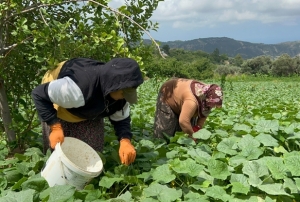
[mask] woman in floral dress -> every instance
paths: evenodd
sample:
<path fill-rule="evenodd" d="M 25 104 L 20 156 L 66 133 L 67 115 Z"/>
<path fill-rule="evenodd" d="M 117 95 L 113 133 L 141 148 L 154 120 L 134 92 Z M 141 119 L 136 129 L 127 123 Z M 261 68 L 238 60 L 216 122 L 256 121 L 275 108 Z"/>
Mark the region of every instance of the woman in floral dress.
<path fill-rule="evenodd" d="M 196 80 L 179 78 L 172 78 L 164 83 L 160 89 L 157 100 L 154 127 L 154 137 L 163 138 L 166 136 L 174 136 L 176 131 L 182 131 L 192 137 L 192 134 L 202 128 L 212 108 L 215 107 L 219 108 L 222 107 L 223 93 L 221 87 L 215 84 L 207 84 Z"/>

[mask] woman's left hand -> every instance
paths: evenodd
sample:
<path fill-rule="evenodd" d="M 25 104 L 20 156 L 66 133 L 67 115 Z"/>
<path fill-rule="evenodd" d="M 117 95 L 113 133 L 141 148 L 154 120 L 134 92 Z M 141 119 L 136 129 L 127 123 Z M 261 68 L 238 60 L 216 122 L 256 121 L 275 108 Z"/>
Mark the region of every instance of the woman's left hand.
<path fill-rule="evenodd" d="M 120 140 L 119 156 L 122 164 L 128 165 L 134 162 L 136 157 L 136 151 L 133 145 L 132 145 L 130 140 L 126 138 Z"/>

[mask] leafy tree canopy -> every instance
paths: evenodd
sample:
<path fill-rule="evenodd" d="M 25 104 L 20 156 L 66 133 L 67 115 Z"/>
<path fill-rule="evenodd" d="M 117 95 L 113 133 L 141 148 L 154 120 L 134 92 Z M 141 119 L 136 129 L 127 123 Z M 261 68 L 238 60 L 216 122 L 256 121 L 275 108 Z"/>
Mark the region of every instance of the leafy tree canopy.
<path fill-rule="evenodd" d="M 31 100 L 30 93 L 32 89 L 40 83 L 42 77 L 46 70 L 54 67 L 58 62 L 75 57 L 89 57 L 103 61 L 107 61 L 114 57 L 129 57 L 135 59 L 143 67 L 143 62 L 147 60 L 151 54 L 152 50 L 148 47 L 144 46 L 142 38 L 144 34 L 151 30 L 156 30 L 159 25 L 149 20 L 161 0 L 146 1 L 142 0 L 132 1 L 125 1 L 125 4 L 115 10 L 108 6 L 108 0 L 88 0 L 84 1 L 74 0 L 44 0 L 40 1 L 24 0 L 5 0 L 0 2 L 0 74 L 5 84 L 7 97 L 3 102 L 8 102 L 10 109 L 15 109 L 10 113 L 14 116 L 10 122 L 9 117 L 5 118 L 4 125 L 9 125 L 12 123 L 14 128 L 19 136 L 26 135 L 38 124 L 33 121 L 35 112 Z M 26 109 L 26 113 L 20 114 L 22 108 Z M 5 114 L 10 114 L 9 109 L 0 109 L 9 112 Z"/>

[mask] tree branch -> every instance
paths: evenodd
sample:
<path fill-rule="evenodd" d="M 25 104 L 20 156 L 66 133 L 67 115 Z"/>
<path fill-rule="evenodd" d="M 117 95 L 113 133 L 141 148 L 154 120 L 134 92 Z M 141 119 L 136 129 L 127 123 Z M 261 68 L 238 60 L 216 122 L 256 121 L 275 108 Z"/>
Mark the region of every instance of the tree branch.
<path fill-rule="evenodd" d="M 49 27 L 49 26 L 44 17 L 41 11 L 41 9 L 39 9 L 40 14 L 42 18 L 42 19 L 47 26 Z"/>
<path fill-rule="evenodd" d="M 78 2 L 83 2 L 87 1 L 101 6 L 105 8 L 109 11 L 111 11 L 126 18 L 131 22 L 138 26 L 141 30 L 149 36 L 151 40 L 155 45 L 158 50 L 161 57 L 165 58 L 163 54 L 160 49 L 159 45 L 157 43 L 153 38 L 149 32 L 143 28 L 143 27 L 128 16 L 122 13 L 117 10 L 110 7 L 102 4 L 93 0 L 68 0 L 70 1 L 65 1 L 61 3 L 53 4 L 48 4 L 34 5 L 24 10 L 19 13 L 15 13 L 11 15 L 4 19 L 4 21 L 5 21 L 10 18 L 20 14 L 26 13 L 34 10 L 39 9 L 43 7 L 47 7 L 65 4 L 67 3 Z M 9 48 L 13 48 L 17 45 L 15 43 L 14 45 L 4 48 L 4 50 L 8 50 Z M 48 25 L 44 19 L 43 19 L 47 26 Z M 43 18 L 43 16 L 41 17 Z"/>
<path fill-rule="evenodd" d="M 33 37 L 30 37 L 32 36 L 28 37 L 20 42 L 21 43 L 10 45 L 12 46 L 4 47 L 1 51 L 0 49 L 0 54 L 1 56 L 2 52 L 9 50 L 5 55 L 4 57 L 5 57 L 18 45 L 23 43 L 29 39 Z"/>
<path fill-rule="evenodd" d="M 154 43 L 158 50 L 160 54 L 163 58 L 165 58 L 160 49 L 158 44 L 157 43 L 150 34 L 150 33 L 141 26 L 136 22 L 132 19 L 126 15 L 118 11 L 117 10 L 110 7 L 104 5 L 93 0 L 87 0 L 90 2 L 94 3 L 103 7 L 110 11 L 111 11 L 120 15 L 126 18 L 131 22 L 135 24 L 147 34 L 150 38 L 153 43 L 154 41 Z"/>
<path fill-rule="evenodd" d="M 33 11 L 34 10 L 39 9 L 43 7 L 48 7 L 60 5 L 69 3 L 76 2 L 87 1 L 85 0 L 68 0 L 70 1 L 65 1 L 61 3 L 51 4 L 44 4 L 36 5 L 36 4 L 27 8 L 26 8 L 18 13 L 14 13 L 6 18 L 5 17 L 4 21 L 8 20 L 8 19 L 18 15 L 21 14 Z"/>

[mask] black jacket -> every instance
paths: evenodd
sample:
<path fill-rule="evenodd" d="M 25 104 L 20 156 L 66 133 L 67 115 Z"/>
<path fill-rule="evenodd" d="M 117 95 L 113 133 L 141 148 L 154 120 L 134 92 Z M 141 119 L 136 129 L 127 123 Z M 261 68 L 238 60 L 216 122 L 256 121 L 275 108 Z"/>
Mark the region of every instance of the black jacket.
<path fill-rule="evenodd" d="M 70 108 L 65 108 L 72 114 L 84 119 L 94 119 L 98 117 L 107 117 L 122 109 L 126 103 L 125 99 L 114 101 L 109 95 L 110 92 L 130 87 L 137 87 L 143 83 L 142 75 L 138 64 L 133 59 L 125 58 L 117 58 L 113 59 L 107 63 L 100 62 L 96 60 L 85 58 L 75 58 L 65 62 L 61 69 L 57 79 L 68 77 L 75 82 L 75 83 L 81 90 L 85 103 L 83 106 Z M 40 119 L 50 125 L 58 121 L 56 109 L 54 107 L 48 93 L 49 82 L 36 87 L 32 92 L 32 96 Z M 120 121 L 111 121 L 114 126 L 117 135 L 119 139 L 124 137 L 131 138 L 132 134 L 130 130 L 130 116 L 125 119 Z"/>

